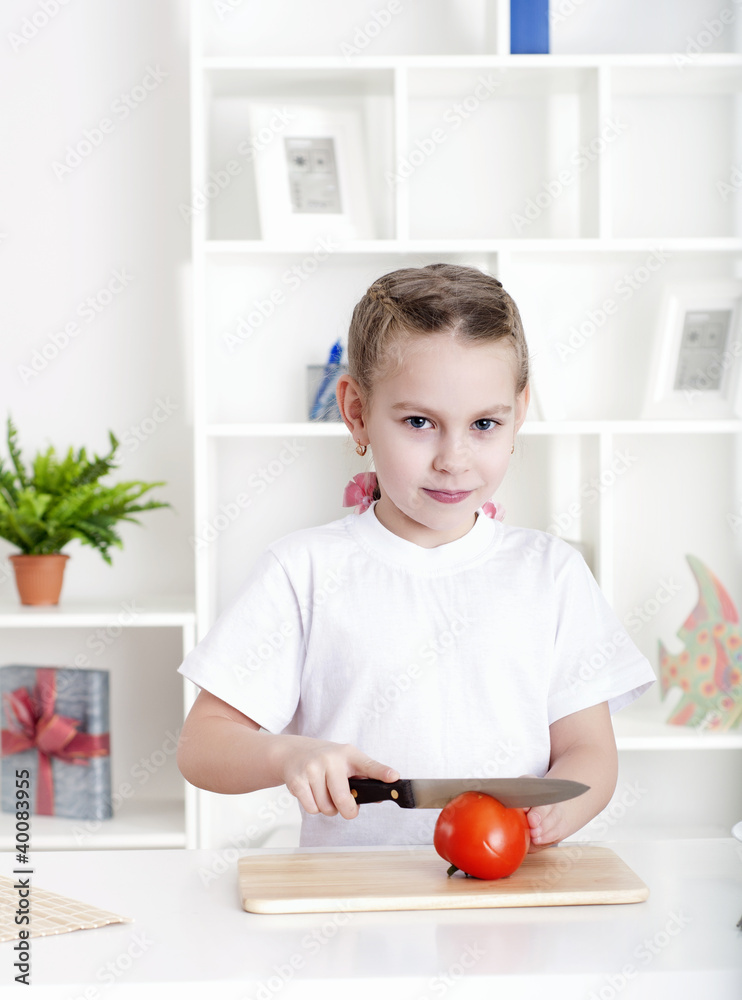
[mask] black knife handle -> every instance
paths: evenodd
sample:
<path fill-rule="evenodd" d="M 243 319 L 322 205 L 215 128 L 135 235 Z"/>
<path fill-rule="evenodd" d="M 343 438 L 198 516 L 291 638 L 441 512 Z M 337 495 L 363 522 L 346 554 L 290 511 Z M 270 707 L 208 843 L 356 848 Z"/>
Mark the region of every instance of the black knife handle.
<path fill-rule="evenodd" d="M 415 808 L 415 804 L 410 781 L 409 779 L 402 779 L 392 782 L 385 782 L 375 779 L 356 777 L 349 777 L 349 785 L 353 796 L 358 804 L 364 804 L 383 801 L 393 801 L 403 808 Z"/>

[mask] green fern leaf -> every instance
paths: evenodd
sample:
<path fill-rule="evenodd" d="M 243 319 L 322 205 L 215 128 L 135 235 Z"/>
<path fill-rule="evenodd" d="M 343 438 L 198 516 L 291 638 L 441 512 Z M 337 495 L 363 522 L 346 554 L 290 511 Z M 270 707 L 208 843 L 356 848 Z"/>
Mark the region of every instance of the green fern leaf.
<path fill-rule="evenodd" d="M 32 463 L 33 476 L 29 481 L 16 440 L 17 432 L 9 414 L 8 419 L 8 441 L 13 467 L 6 468 L 0 460 L 0 535 L 28 554 L 58 552 L 73 539 L 96 548 L 107 563 L 112 564 L 108 551 L 111 546 L 123 547 L 114 526 L 121 519 L 141 524 L 132 514 L 163 507 L 171 507 L 169 503 L 153 500 L 139 502 L 144 495 L 156 487 L 167 485 L 162 481 L 150 483 L 133 480 L 106 486 L 97 481 L 115 467 L 115 454 L 119 444 L 113 432 L 109 430 L 110 452 L 89 459 L 84 446 L 76 453 L 71 446 L 61 460 L 52 446 L 37 454 Z"/>
<path fill-rule="evenodd" d="M 11 417 L 8 415 L 7 428 L 7 438 L 9 453 L 14 466 L 19 484 L 23 487 L 28 486 L 28 481 L 25 469 L 23 465 L 20 450 L 16 442 L 17 434 L 17 429 L 13 423 Z"/>
<path fill-rule="evenodd" d="M 92 462 L 87 461 L 84 449 L 81 450 L 80 461 L 80 471 L 70 485 L 74 487 L 80 485 L 95 482 L 115 467 L 115 453 L 120 443 L 109 429 L 109 438 L 111 442 L 111 448 L 107 455 L 100 457 L 95 454 Z"/>

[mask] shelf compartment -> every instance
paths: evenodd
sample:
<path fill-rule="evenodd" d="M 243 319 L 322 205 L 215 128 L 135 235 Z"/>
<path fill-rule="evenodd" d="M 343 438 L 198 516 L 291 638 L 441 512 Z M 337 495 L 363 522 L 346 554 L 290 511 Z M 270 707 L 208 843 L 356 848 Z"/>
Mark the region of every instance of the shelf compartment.
<path fill-rule="evenodd" d="M 372 282 L 385 273 L 407 266 L 423 266 L 441 259 L 437 256 L 423 255 L 412 258 L 355 255 L 332 260 L 309 253 L 252 259 L 249 266 L 227 260 L 209 260 L 206 271 L 207 299 L 207 352 L 204 362 L 206 372 L 208 421 L 219 424 L 262 422 L 268 418 L 273 422 L 306 422 L 306 366 L 326 363 L 330 347 L 339 336 L 347 344 L 347 331 L 354 306 Z M 477 265 L 494 274 L 495 261 L 490 256 L 469 254 L 455 262 Z M 328 302 L 333 302 L 332 319 L 328 324 Z M 270 414 L 265 413 L 265 399 L 270 400 Z"/>
<path fill-rule="evenodd" d="M 735 24 L 726 25 L 719 22 L 719 13 L 725 7 L 716 0 L 673 0 L 671 5 L 644 0 L 602 0 L 600 4 L 581 3 L 577 0 L 552 0 L 550 7 L 550 50 L 557 55 L 584 53 L 666 53 L 670 54 L 685 53 L 691 41 L 696 41 L 697 51 L 704 54 L 735 52 Z M 718 22 L 718 34 L 713 35 L 706 30 L 705 21 Z"/>
<path fill-rule="evenodd" d="M 624 129 L 621 139 L 611 146 L 613 234 L 618 237 L 695 238 L 726 238 L 742 236 L 742 225 L 734 194 L 724 196 L 718 185 L 733 183 L 732 172 L 739 167 L 740 146 L 734 142 L 742 124 L 742 75 L 738 66 L 713 68 L 693 64 L 682 68 L 612 68 L 612 113 Z"/>
<path fill-rule="evenodd" d="M 353 111 L 359 115 L 365 149 L 361 153 L 365 160 L 374 227 L 379 239 L 394 236 L 394 201 L 392 192 L 384 179 L 384 173 L 391 169 L 393 160 L 393 70 L 350 65 L 344 68 L 212 68 L 204 72 L 202 95 L 209 124 L 203 161 L 196 164 L 191 207 L 208 213 L 207 233 L 210 239 L 259 239 L 261 235 L 257 199 L 255 161 L 272 142 L 282 142 L 282 133 L 289 129 L 290 121 L 283 110 L 295 105 L 318 105 L 330 111 Z M 275 130 L 264 136 L 251 134 L 248 110 L 252 100 L 273 103 L 278 111 Z M 323 235 L 320 223 L 317 236 Z"/>
<path fill-rule="evenodd" d="M 679 253 L 658 240 L 653 247 L 637 253 L 617 252 L 554 255 L 543 252 L 507 253 L 501 275 L 503 283 L 518 304 L 531 356 L 533 388 L 546 420 L 621 422 L 634 419 L 644 410 L 655 340 L 662 335 L 663 299 L 666 287 L 698 281 L 730 281 L 734 278 L 735 258 L 732 254 Z M 636 425 L 661 434 L 664 422 L 672 432 L 673 420 Z M 734 428 L 734 423 L 718 422 L 718 428 Z M 715 421 L 698 421 L 698 431 Z M 695 418 L 692 407 L 688 406 L 688 420 Z M 677 421 L 678 430 L 688 426 Z"/>
<path fill-rule="evenodd" d="M 742 817 L 742 754 L 723 748 L 698 752 L 696 748 L 674 748 L 667 753 L 620 750 L 618 778 L 614 793 L 607 807 L 576 835 L 590 838 L 595 833 L 608 839 L 621 839 L 631 831 L 661 827 L 675 832 L 671 836 L 693 836 L 692 831 L 707 830 L 707 836 L 730 836 L 732 826 Z M 621 711 L 613 719 L 620 718 Z"/>
<path fill-rule="evenodd" d="M 267 58 L 340 57 L 347 59 L 378 57 L 478 55 L 490 52 L 509 53 L 509 0 L 426 0 L 425 5 L 383 4 L 362 0 L 350 6 L 345 0 L 326 0 L 321 19 L 313 9 L 284 0 L 263 4 L 195 0 L 196 21 L 200 24 L 203 52 L 207 57 L 254 56 Z M 722 30 L 712 37 L 705 30 L 704 20 L 717 22 L 721 7 L 718 0 L 686 0 L 672 4 L 672 17 L 646 0 L 606 0 L 597 6 L 568 0 L 552 0 L 550 15 L 550 57 L 555 58 L 597 54 L 622 58 L 635 54 L 685 53 L 690 41 L 697 40 L 701 58 L 735 51 L 735 26 L 722 25 Z"/>
<path fill-rule="evenodd" d="M 598 116 L 597 70 L 543 66 L 530 68 L 409 69 L 409 147 L 398 152 L 395 177 L 409 187 L 411 236 L 415 239 L 514 239 L 598 237 L 598 187 L 597 156 L 589 147 L 604 127 Z"/>
<path fill-rule="evenodd" d="M 698 588 L 685 554 L 697 556 L 720 581 L 739 610 L 742 605 L 742 533 L 735 527 L 742 512 L 742 490 L 737 471 L 742 454 L 742 439 L 738 434 L 711 436 L 650 436 L 616 435 L 613 446 L 630 457 L 630 469 L 616 480 L 611 492 L 613 508 L 613 546 L 615 555 L 613 607 L 637 646 L 650 661 L 659 679 L 659 641 L 672 653 L 682 652 L 683 644 L 676 634 L 698 602 Z M 653 713 L 656 720 L 665 720 L 681 692 L 673 688 L 662 701 L 659 681 L 642 699 L 642 709 Z M 669 727 L 661 731 L 665 740 L 687 734 L 686 739 L 693 740 L 697 734 L 679 727 Z M 742 731 L 737 730 L 736 738 L 742 746 Z M 627 735 L 642 736 L 642 730 Z"/>
<path fill-rule="evenodd" d="M 204 52 L 209 56 L 247 55 L 272 56 L 340 56 L 347 60 L 380 55 L 456 53 L 475 54 L 496 50 L 496 4 L 491 0 L 426 0 L 424 5 L 406 3 L 401 0 L 383 3 L 361 0 L 349 5 L 346 0 L 324 0 L 321 17 L 313 6 L 281 0 L 260 4 L 251 3 L 215 5 L 212 0 L 198 0 L 197 7 L 202 27 Z M 509 39 L 499 39 L 504 45 Z"/>
<path fill-rule="evenodd" d="M 184 639 L 177 627 L 130 627 L 114 614 L 91 614 L 90 609 L 79 617 L 68 616 L 67 627 L 60 627 L 59 622 L 29 629 L 26 620 L 21 625 L 2 628 L 2 665 L 14 664 L 109 670 L 110 689 L 111 793 L 114 816 L 110 821 L 93 822 L 56 819 L 56 823 L 46 823 L 47 817 L 34 817 L 32 824 L 32 848 L 42 846 L 36 835 L 48 833 L 51 839 L 43 844 L 75 848 L 75 842 L 58 842 L 65 830 L 71 831 L 76 823 L 91 836 L 90 846 L 185 846 L 185 783 L 176 765 L 177 743 L 183 720 L 183 683 L 177 669 L 183 658 Z"/>

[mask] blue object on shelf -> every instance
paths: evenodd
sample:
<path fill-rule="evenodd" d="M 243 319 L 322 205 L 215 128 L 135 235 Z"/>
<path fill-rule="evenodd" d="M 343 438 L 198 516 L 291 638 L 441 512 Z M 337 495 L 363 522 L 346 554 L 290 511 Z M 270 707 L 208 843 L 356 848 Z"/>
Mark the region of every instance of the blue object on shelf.
<path fill-rule="evenodd" d="M 336 419 L 331 411 L 337 410 L 335 394 L 335 385 L 341 372 L 340 364 L 343 351 L 342 342 L 338 339 L 331 349 L 322 379 L 316 394 L 310 414 L 310 420 L 340 419 L 339 411 Z"/>
<path fill-rule="evenodd" d="M 511 43 L 510 48 L 511 54 L 549 54 L 549 0 L 511 0 L 510 8 Z"/>

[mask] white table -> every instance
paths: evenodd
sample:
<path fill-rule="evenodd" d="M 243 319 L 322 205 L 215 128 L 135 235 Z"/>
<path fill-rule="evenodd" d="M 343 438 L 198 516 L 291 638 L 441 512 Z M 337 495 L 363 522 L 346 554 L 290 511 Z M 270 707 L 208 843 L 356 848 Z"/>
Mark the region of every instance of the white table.
<path fill-rule="evenodd" d="M 742 933 L 735 925 L 742 913 L 742 844 L 730 839 L 607 843 L 650 887 L 650 899 L 640 904 L 289 915 L 254 915 L 240 909 L 235 851 L 130 851 L 40 852 L 32 855 L 33 884 L 133 918 L 135 922 L 31 940 L 32 996 L 106 1000 L 114 996 L 158 997 L 281 1000 L 339 997 L 366 1000 L 481 997 L 490 1000 L 560 1000 L 684 1000 L 739 1000 L 742 996 Z M 0 944 L 0 984 L 13 983 L 13 947 Z M 12 874 L 13 854 L 0 854 L 0 875 Z"/>

